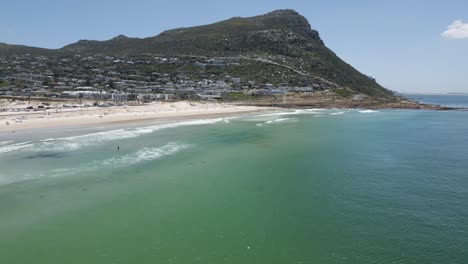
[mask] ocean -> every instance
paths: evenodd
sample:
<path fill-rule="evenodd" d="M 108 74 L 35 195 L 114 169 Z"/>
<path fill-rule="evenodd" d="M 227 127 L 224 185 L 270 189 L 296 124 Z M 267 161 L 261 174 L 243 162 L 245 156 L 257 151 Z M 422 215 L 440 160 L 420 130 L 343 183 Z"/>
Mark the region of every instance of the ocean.
<path fill-rule="evenodd" d="M 468 108 L 468 94 L 404 94 L 404 96 L 419 102 L 430 104 L 440 105 L 449 107 Z"/>
<path fill-rule="evenodd" d="M 0 262 L 9 264 L 40 263 L 245 263 L 304 263 L 468 263 L 468 111 L 366 110 L 326 110 L 310 109 L 254 114 L 237 118 L 218 118 L 160 124 L 151 124 L 64 131 L 45 131 L 0 137 Z"/>

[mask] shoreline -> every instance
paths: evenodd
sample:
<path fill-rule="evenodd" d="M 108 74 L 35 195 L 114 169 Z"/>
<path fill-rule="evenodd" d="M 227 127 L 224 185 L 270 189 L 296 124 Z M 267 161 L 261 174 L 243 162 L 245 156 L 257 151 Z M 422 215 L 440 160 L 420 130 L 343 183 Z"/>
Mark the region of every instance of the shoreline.
<path fill-rule="evenodd" d="M 380 109 L 409 110 L 457 111 L 467 111 L 467 109 L 424 104 L 409 100 L 402 100 L 389 102 L 373 100 L 362 100 L 358 101 L 342 100 L 338 98 L 324 98 L 320 100 L 304 97 L 298 97 L 280 101 L 278 98 L 232 103 L 204 102 L 179 101 L 175 102 L 156 102 L 140 105 L 128 105 L 105 107 L 37 109 L 43 103 L 39 100 L 35 101 L 8 104 L 4 109 L 25 109 L 21 111 L 12 111 L 0 112 L 0 135 L 11 135 L 15 132 L 39 129 L 54 129 L 75 127 L 77 129 L 101 126 L 111 126 L 141 124 L 151 122 L 168 122 L 193 119 L 230 117 L 265 111 L 271 111 L 283 109 L 304 109 L 308 108 L 331 109 L 367 109 L 376 110 Z M 27 110 L 25 106 L 35 106 L 35 110 Z M 60 106 L 59 101 L 55 107 Z"/>
<path fill-rule="evenodd" d="M 255 106 L 246 106 L 230 104 L 212 103 L 173 102 L 175 103 L 156 103 L 144 105 L 130 106 L 119 106 L 103 108 L 95 108 L 77 109 L 62 111 L 56 111 L 48 110 L 32 112 L 0 112 L 0 135 L 10 135 L 20 131 L 34 130 L 38 129 L 81 128 L 85 127 L 90 128 L 98 126 L 112 126 L 141 124 L 151 122 L 169 122 L 183 120 L 210 118 L 225 118 L 265 111 L 277 110 L 278 108 Z"/>
<path fill-rule="evenodd" d="M 385 109 L 406 110 L 422 110 L 445 111 L 467 111 L 468 108 L 461 108 L 421 103 L 410 100 L 399 100 L 391 101 L 370 99 L 360 100 L 352 100 L 340 98 L 328 98 L 324 97 L 320 98 L 315 98 L 300 97 L 296 98 L 289 98 L 286 100 L 277 99 L 261 100 L 254 102 L 245 102 L 241 105 L 249 106 L 272 107 L 290 109 L 318 108 L 323 109 L 362 109 L 381 110 Z"/>

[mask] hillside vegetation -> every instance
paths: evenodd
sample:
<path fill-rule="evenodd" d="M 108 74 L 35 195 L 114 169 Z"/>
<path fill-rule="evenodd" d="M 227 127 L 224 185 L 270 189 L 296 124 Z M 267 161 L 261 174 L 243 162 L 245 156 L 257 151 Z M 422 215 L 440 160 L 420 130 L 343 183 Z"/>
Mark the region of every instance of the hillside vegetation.
<path fill-rule="evenodd" d="M 167 56 L 197 56 L 209 58 L 216 57 L 233 57 L 242 59 L 243 63 L 238 67 L 229 67 L 225 70 L 230 74 L 235 73 L 237 77 L 251 79 L 253 74 L 256 79 L 267 80 L 271 78 L 273 82 L 281 82 L 293 85 L 309 85 L 315 83 L 319 83 L 331 88 L 341 88 L 354 93 L 361 93 L 380 98 L 393 97 L 393 93 L 379 85 L 376 81 L 361 73 L 339 58 L 334 52 L 327 48 L 316 30 L 312 29 L 308 21 L 294 10 L 279 10 L 264 15 L 246 18 L 237 17 L 209 25 L 175 29 L 166 31 L 157 36 L 146 38 L 129 38 L 122 35 L 106 41 L 95 41 L 83 40 L 56 50 L 41 49 L 22 46 L 0 45 L 0 56 L 30 53 L 36 55 L 40 54 L 61 56 L 102 54 L 109 55 L 124 55 L 153 54 Z"/>

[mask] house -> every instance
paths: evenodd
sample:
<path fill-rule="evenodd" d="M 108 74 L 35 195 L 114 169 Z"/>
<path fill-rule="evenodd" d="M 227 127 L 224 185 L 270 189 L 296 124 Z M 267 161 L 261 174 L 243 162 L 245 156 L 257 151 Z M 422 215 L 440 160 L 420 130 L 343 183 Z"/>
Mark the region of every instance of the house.
<path fill-rule="evenodd" d="M 86 99 L 103 100 L 109 99 L 110 97 L 110 95 L 105 92 L 95 91 L 79 91 L 80 97 Z"/>
<path fill-rule="evenodd" d="M 80 98 L 94 100 L 105 100 L 110 98 L 110 94 L 105 93 L 107 92 L 93 91 L 65 91 L 60 94 L 64 98 Z"/>
<path fill-rule="evenodd" d="M 216 81 L 216 86 L 219 87 L 224 88 L 229 87 L 226 83 L 225 81 Z"/>
<path fill-rule="evenodd" d="M 137 100 L 140 101 L 151 101 L 162 100 L 166 100 L 166 101 L 174 98 L 176 96 L 173 94 L 140 94 L 137 96 Z"/>
<path fill-rule="evenodd" d="M 197 94 L 198 97 L 203 100 L 213 100 L 222 99 L 221 94 Z"/>
<path fill-rule="evenodd" d="M 127 93 L 112 93 L 111 96 L 111 100 L 118 101 L 125 101 L 129 99 L 129 94 Z"/>

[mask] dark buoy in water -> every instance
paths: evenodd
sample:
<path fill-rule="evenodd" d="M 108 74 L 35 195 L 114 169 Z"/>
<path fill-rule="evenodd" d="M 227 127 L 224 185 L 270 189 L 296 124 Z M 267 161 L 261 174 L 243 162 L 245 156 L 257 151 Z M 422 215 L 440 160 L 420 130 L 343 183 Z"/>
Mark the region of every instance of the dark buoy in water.
<path fill-rule="evenodd" d="M 120 150 L 120 146 L 117 146 L 117 150 L 119 151 Z"/>

